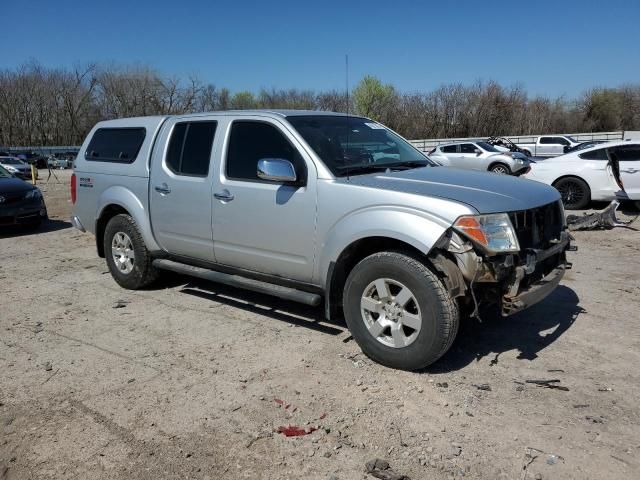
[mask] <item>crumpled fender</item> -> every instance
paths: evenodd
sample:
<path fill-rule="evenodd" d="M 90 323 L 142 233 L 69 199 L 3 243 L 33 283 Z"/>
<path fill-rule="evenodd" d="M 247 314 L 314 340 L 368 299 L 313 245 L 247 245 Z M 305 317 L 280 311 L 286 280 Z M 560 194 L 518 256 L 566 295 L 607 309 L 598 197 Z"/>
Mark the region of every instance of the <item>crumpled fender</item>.
<path fill-rule="evenodd" d="M 314 278 L 320 285 L 326 285 L 327 275 L 331 263 L 336 261 L 342 252 L 351 244 L 362 239 L 372 237 L 385 237 L 405 242 L 427 255 L 438 240 L 451 225 L 448 221 L 421 211 L 405 207 L 393 206 L 376 206 L 355 211 L 337 221 L 328 232 L 324 244 L 320 245 L 320 253 L 314 274 Z"/>

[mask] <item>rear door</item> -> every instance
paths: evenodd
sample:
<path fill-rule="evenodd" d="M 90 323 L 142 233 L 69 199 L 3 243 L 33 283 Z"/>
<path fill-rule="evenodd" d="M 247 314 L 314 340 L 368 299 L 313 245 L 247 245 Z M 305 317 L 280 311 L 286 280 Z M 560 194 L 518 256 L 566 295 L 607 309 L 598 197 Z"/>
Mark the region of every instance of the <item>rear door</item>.
<path fill-rule="evenodd" d="M 620 178 L 624 187 L 624 190 L 630 199 L 635 200 L 640 200 L 640 145 L 636 144 L 614 147 L 608 150 L 612 159 L 617 159 L 619 167 Z"/>
<path fill-rule="evenodd" d="M 209 261 L 214 261 L 211 217 L 212 213 L 211 199 L 212 195 L 213 161 L 215 149 L 214 141 L 218 123 L 215 118 L 199 117 L 195 119 L 172 119 L 168 121 L 159 137 L 153 154 L 150 178 L 150 217 L 155 238 L 159 245 L 169 253 Z"/>

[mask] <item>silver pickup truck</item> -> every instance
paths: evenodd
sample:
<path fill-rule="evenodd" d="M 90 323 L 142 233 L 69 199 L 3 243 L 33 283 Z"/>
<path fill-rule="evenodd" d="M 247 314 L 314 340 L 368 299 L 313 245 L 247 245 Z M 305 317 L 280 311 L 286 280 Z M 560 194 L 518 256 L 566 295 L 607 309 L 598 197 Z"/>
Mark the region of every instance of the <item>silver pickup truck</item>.
<path fill-rule="evenodd" d="M 457 333 L 460 316 L 476 313 L 480 304 L 497 304 L 506 317 L 542 300 L 557 286 L 568 266 L 565 253 L 571 247 L 558 191 L 548 185 L 512 177 L 440 167 L 391 130 L 366 118 L 331 113 L 296 111 L 238 111 L 163 117 L 131 118 L 100 122 L 91 130 L 77 157 L 71 188 L 74 227 L 95 234 L 98 255 L 105 258 L 114 280 L 124 288 L 137 289 L 149 286 L 165 269 L 313 305 L 324 303 L 326 318 L 345 318 L 352 335 L 366 354 L 384 365 L 404 369 L 418 369 L 433 363 L 449 349 Z"/>

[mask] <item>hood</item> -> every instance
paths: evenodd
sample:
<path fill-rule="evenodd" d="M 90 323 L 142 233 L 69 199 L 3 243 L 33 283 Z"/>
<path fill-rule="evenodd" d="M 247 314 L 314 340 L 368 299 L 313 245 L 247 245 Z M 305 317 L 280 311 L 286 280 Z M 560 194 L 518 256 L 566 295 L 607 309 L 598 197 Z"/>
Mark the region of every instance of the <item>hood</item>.
<path fill-rule="evenodd" d="M 0 194 L 6 194 L 24 192 L 31 190 L 34 188 L 33 186 L 24 181 L 14 177 L 6 178 L 4 177 L 0 177 Z"/>
<path fill-rule="evenodd" d="M 538 207 L 559 200 L 560 196 L 555 188 L 535 181 L 509 176 L 444 167 L 425 167 L 410 170 L 354 176 L 348 178 L 341 178 L 337 181 L 368 187 L 426 196 L 443 198 L 469 205 L 480 213 L 495 213 L 524 210 Z"/>
<path fill-rule="evenodd" d="M 9 164 L 7 165 L 3 165 L 5 168 L 10 167 L 22 172 L 22 171 L 26 171 L 29 170 L 30 172 L 30 165 L 20 164 Z M 0 164 L 2 164 L 1 161 Z"/>

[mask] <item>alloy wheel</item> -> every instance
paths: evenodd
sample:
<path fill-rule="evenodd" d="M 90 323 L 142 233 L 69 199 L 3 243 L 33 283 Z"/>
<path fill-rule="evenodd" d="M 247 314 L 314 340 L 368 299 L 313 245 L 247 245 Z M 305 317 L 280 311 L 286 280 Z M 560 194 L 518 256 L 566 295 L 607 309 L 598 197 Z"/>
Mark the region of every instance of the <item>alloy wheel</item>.
<path fill-rule="evenodd" d="M 406 347 L 415 341 L 420 331 L 422 324 L 422 315 L 415 296 L 408 287 L 395 280 L 387 278 L 379 278 L 372 282 L 365 288 L 361 298 L 361 312 L 363 320 L 368 331 L 377 341 L 389 347 L 396 348 Z"/>

